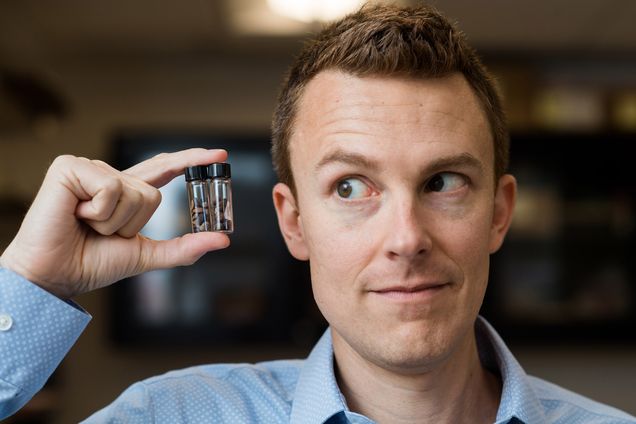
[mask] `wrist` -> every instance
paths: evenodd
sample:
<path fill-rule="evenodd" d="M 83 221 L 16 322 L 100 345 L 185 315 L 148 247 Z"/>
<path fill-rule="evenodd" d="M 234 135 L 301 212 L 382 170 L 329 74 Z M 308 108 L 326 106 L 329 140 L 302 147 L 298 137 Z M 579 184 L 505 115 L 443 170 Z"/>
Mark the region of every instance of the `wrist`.
<path fill-rule="evenodd" d="M 56 292 L 49 287 L 42 281 L 29 271 L 27 267 L 22 266 L 18 260 L 15 260 L 11 252 L 10 245 L 3 253 L 0 257 L 0 268 L 8 270 L 16 274 L 61 299 L 67 299 L 68 297 Z"/>
<path fill-rule="evenodd" d="M 12 259 L 10 252 L 10 246 L 3 253 L 0 257 L 0 268 L 6 269 L 15 273 L 35 284 L 39 285 L 27 270 L 23 269 L 16 261 Z"/>

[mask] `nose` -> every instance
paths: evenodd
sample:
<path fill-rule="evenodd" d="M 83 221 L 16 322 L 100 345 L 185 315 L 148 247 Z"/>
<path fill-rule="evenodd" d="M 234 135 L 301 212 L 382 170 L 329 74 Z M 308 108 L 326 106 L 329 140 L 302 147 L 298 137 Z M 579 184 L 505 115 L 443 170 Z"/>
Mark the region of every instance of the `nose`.
<path fill-rule="evenodd" d="M 424 221 L 421 206 L 415 198 L 408 197 L 397 200 L 390 209 L 386 225 L 385 248 L 385 252 L 389 259 L 395 260 L 400 258 L 407 259 L 413 259 L 430 251 L 432 244 L 428 226 Z"/>

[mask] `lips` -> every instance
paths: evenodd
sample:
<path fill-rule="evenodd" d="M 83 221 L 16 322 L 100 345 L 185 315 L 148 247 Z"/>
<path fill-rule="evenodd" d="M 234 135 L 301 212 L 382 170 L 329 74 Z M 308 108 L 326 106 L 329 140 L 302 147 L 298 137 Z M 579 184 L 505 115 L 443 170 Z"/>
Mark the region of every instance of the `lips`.
<path fill-rule="evenodd" d="M 371 290 L 370 293 L 371 294 L 392 303 L 396 302 L 401 305 L 408 303 L 414 303 L 419 304 L 423 302 L 428 302 L 435 298 L 440 294 L 446 292 L 445 289 L 449 287 L 450 283 L 432 283 L 408 284 L 385 287 L 375 290 Z"/>
<path fill-rule="evenodd" d="M 422 291 L 429 289 L 439 288 L 443 286 L 447 285 L 447 283 L 422 283 L 415 285 L 408 285 L 410 284 L 392 286 L 384 288 L 372 290 L 371 291 L 378 293 L 398 292 L 411 293 L 415 292 Z"/>

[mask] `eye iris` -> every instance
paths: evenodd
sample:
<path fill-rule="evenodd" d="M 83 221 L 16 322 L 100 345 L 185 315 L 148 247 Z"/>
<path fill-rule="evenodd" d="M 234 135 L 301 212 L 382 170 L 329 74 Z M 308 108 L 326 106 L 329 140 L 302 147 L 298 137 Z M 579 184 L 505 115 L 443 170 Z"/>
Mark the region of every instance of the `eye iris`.
<path fill-rule="evenodd" d="M 347 198 L 351 195 L 353 188 L 350 182 L 346 181 L 343 181 L 339 183 L 337 187 L 337 191 L 340 197 Z"/>
<path fill-rule="evenodd" d="M 444 187 L 444 179 L 440 176 L 438 175 L 431 179 L 429 183 L 429 189 L 432 191 L 441 191 Z"/>

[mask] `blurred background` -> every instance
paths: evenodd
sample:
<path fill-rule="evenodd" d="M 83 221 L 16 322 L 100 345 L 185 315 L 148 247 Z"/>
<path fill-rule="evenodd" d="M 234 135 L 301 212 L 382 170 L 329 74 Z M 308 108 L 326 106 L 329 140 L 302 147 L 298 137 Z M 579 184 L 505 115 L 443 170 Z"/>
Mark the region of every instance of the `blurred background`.
<path fill-rule="evenodd" d="M 207 255 L 196 266 L 143 275 L 76 299 L 95 318 L 42 392 L 7 423 L 75 423 L 110 402 L 132 382 L 176 368 L 211 362 L 240 362 L 305 356 L 326 325 L 312 302 L 306 264 L 291 260 L 278 233 L 269 192 L 275 181 L 269 160 L 269 123 L 281 77 L 306 37 L 347 7 L 357 8 L 358 1 L 208 0 L 155 1 L 146 0 L 91 2 L 77 0 L 0 2 L 0 249 L 10 242 L 53 157 L 66 153 L 104 160 L 121 169 L 159 152 L 197 146 L 228 148 L 233 169 L 236 231 L 229 251 Z M 632 162 L 636 132 L 636 3 L 628 0 L 491 1 L 441 0 L 432 3 L 457 22 L 497 77 L 504 92 L 512 133 L 512 170 L 520 182 L 519 202 L 511 231 L 503 249 L 493 257 L 491 284 L 482 312 L 498 328 L 527 371 L 636 415 L 636 274 L 635 266 L 636 186 Z M 189 232 L 182 178 L 163 188 L 164 202 L 144 232 L 159 239 Z"/>

